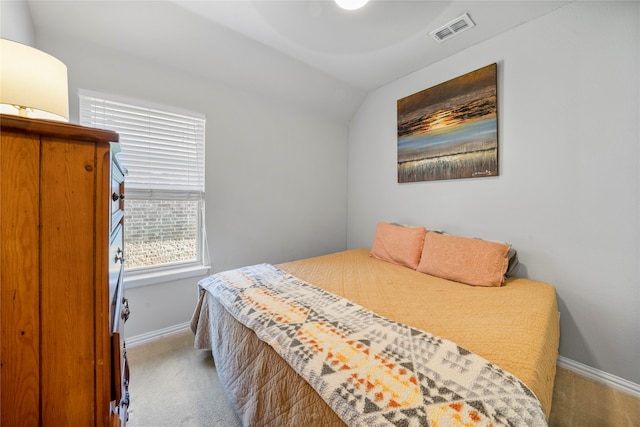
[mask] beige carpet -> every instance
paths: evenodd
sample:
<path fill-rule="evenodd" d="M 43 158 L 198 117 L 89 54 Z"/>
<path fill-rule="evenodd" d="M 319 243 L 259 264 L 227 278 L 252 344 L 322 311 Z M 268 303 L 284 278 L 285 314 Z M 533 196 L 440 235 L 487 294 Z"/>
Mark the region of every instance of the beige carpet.
<path fill-rule="evenodd" d="M 127 354 L 130 366 L 130 411 L 128 427 L 229 427 L 242 426 L 228 402 L 218 380 L 212 356 L 210 351 L 197 350 L 193 348 L 193 335 L 190 331 L 169 336 L 160 340 L 128 349 Z"/>
<path fill-rule="evenodd" d="M 231 408 L 218 381 L 211 352 L 193 349 L 193 333 L 182 332 L 151 343 L 138 346 L 128 350 L 131 374 L 131 399 L 129 427 L 207 427 L 211 426 L 230 427 L 242 426 Z M 563 369 L 557 370 L 550 423 L 550 427 L 607 427 L 625 427 L 640 426 L 640 400 Z"/>

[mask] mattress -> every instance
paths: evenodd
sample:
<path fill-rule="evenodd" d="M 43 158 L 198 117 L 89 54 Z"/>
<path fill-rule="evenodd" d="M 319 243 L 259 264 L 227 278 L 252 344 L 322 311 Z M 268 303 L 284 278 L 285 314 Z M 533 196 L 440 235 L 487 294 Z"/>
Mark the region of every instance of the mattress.
<path fill-rule="evenodd" d="M 424 274 L 408 268 L 371 258 L 368 249 L 357 249 L 277 265 L 282 269 L 300 279 L 350 300 L 382 316 L 447 339 L 486 359 L 520 379 L 538 398 L 547 417 L 550 411 L 559 337 L 559 328 L 555 289 L 550 284 L 521 278 L 509 278 L 502 287 L 474 287 Z M 259 340 L 253 332 L 235 320 L 209 292 L 203 292 L 192 321 L 197 348 L 211 348 L 219 376 L 229 400 L 245 425 L 345 425 L 320 397 L 271 347 Z"/>

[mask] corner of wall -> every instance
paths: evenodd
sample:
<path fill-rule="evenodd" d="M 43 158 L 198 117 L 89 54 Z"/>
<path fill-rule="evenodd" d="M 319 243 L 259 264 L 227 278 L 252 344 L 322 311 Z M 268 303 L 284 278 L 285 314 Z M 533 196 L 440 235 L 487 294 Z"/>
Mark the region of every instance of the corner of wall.
<path fill-rule="evenodd" d="M 26 0 L 19 1 L 4 1 L 0 2 L 0 37 L 11 40 L 28 45 L 33 47 L 35 42 L 35 32 L 32 18 L 29 6 Z"/>

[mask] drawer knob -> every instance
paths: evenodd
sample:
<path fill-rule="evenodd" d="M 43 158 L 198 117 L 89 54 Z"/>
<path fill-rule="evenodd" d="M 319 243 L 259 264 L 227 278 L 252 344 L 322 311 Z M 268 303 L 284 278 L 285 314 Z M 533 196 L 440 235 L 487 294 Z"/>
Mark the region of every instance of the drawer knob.
<path fill-rule="evenodd" d="M 130 310 L 129 306 L 128 299 L 123 297 L 122 301 L 121 318 L 127 321 L 130 315 Z"/>
<path fill-rule="evenodd" d="M 125 195 L 123 194 L 118 194 L 117 192 L 113 192 L 111 197 L 114 202 L 118 201 L 119 200 L 123 200 L 125 199 Z"/>
<path fill-rule="evenodd" d="M 123 263 L 125 262 L 124 255 L 124 254 L 121 248 L 118 248 L 115 256 L 115 260 L 116 264 L 118 262 Z"/>

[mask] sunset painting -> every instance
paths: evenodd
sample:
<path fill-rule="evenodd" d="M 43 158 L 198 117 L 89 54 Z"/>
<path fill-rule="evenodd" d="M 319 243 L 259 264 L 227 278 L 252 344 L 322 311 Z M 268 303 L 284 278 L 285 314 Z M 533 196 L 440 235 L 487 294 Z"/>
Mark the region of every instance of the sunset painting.
<path fill-rule="evenodd" d="M 498 176 L 497 94 L 497 64 L 492 64 L 477 70 L 401 99 L 397 101 L 398 137 L 397 149 L 398 183 L 450 179 Z"/>

